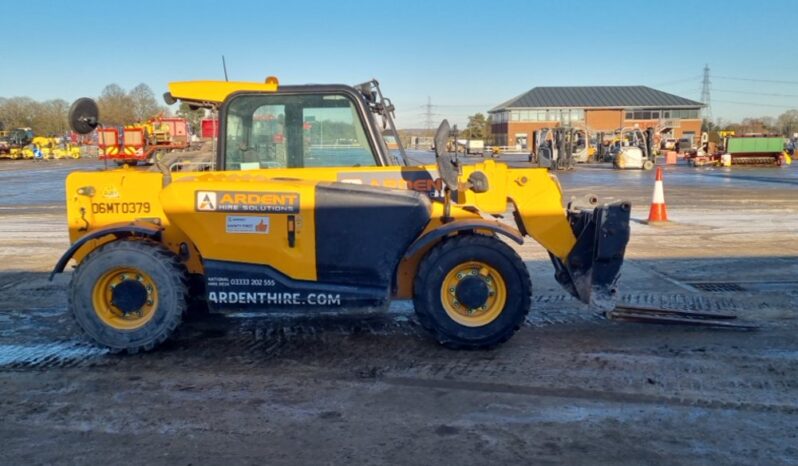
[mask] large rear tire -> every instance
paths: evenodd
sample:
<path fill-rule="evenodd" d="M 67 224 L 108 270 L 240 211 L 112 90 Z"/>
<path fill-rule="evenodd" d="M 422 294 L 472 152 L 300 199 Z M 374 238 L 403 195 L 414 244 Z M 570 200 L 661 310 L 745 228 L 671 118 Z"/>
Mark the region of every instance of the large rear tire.
<path fill-rule="evenodd" d="M 105 244 L 87 256 L 73 273 L 69 293 L 69 306 L 76 323 L 92 340 L 114 352 L 126 351 L 131 354 L 152 349 L 167 339 L 179 325 L 186 307 L 187 289 L 185 269 L 172 253 L 158 244 L 145 241 L 127 241 L 123 240 Z"/>
<path fill-rule="evenodd" d="M 448 347 L 458 349 L 482 349 L 494 347 L 508 340 L 522 326 L 531 304 L 531 281 L 524 263 L 515 251 L 496 237 L 473 234 L 462 234 L 443 241 L 431 249 L 421 261 L 414 283 L 414 307 L 421 325 L 432 334 L 438 342 Z"/>

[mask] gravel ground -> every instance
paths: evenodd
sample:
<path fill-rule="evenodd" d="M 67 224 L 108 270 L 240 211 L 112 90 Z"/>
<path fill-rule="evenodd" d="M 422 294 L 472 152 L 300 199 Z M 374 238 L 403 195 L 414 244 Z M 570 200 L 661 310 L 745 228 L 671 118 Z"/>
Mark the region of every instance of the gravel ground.
<path fill-rule="evenodd" d="M 417 325 L 409 302 L 394 302 L 388 313 L 298 314 L 292 310 L 267 316 L 240 314 L 189 318 L 169 342 L 151 354 L 115 357 L 90 344 L 73 325 L 64 305 L 69 273 L 47 282 L 49 270 L 68 244 L 64 219 L 63 178 L 69 170 L 97 168 L 96 160 L 38 162 L 0 161 L 0 433 L 0 464 L 326 464 L 330 463 L 479 464 L 798 464 L 798 235 L 798 169 L 698 169 L 667 167 L 664 184 L 671 223 L 661 227 L 645 225 L 653 182 L 652 172 L 617 171 L 598 166 L 583 166 L 559 176 L 567 197 L 595 193 L 606 199 L 629 199 L 634 203 L 632 234 L 621 282 L 622 301 L 633 304 L 729 313 L 761 327 L 755 332 L 616 322 L 590 313 L 559 289 L 544 251 L 532 242 L 518 248 L 531 273 L 535 292 L 528 322 L 509 343 L 493 351 L 450 351 L 436 345 Z"/>

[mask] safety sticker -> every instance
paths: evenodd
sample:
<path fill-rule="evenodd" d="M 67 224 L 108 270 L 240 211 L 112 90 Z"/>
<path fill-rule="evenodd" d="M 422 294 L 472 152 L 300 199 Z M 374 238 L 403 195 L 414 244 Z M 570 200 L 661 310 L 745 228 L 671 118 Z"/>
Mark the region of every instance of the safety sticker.
<path fill-rule="evenodd" d="M 196 210 L 207 212 L 250 212 L 273 213 L 284 213 L 288 214 L 299 213 L 299 193 L 281 192 L 250 192 L 228 191 L 196 191 Z"/>
<path fill-rule="evenodd" d="M 243 233 L 264 234 L 268 234 L 269 232 L 270 221 L 268 216 L 226 216 L 226 233 Z"/>

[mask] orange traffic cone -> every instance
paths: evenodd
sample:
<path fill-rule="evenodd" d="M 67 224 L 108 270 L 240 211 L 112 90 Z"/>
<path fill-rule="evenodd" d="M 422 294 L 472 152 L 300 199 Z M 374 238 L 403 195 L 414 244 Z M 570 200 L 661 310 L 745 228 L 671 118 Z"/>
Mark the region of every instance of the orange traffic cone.
<path fill-rule="evenodd" d="M 668 221 L 667 215 L 667 211 L 664 197 L 663 180 L 663 172 L 662 167 L 657 167 L 656 174 L 656 178 L 653 196 L 648 219 L 648 223 L 660 223 Z"/>

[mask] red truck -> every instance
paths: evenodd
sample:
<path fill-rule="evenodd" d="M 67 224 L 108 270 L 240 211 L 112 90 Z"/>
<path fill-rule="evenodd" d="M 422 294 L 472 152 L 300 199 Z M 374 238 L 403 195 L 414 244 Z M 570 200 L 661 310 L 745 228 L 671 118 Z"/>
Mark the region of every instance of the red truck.
<path fill-rule="evenodd" d="M 187 119 L 175 117 L 155 117 L 144 123 L 131 125 L 121 128 L 98 128 L 98 137 L 99 158 L 113 161 L 119 165 L 126 164 L 131 165 L 154 163 L 156 157 L 160 153 L 189 148 L 190 144 L 190 138 Z"/>

